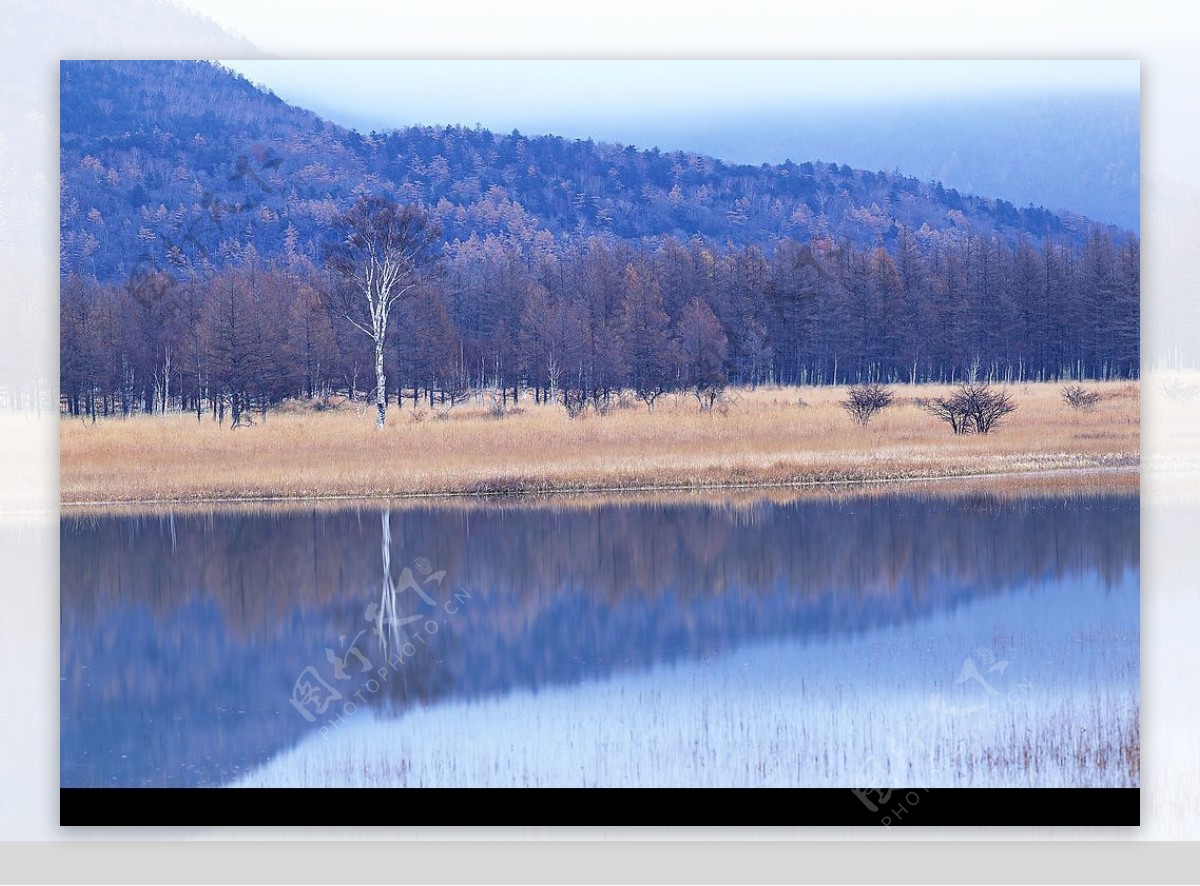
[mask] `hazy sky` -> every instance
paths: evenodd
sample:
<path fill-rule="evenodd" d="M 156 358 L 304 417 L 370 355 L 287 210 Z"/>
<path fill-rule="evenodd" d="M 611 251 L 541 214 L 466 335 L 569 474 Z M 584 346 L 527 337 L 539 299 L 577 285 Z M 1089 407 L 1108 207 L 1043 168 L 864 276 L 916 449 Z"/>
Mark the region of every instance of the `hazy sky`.
<path fill-rule="evenodd" d="M 1140 64 L 1136 61 L 569 61 L 298 61 L 225 61 L 253 81 L 266 85 L 283 98 L 342 123 L 364 129 L 384 129 L 416 123 L 482 125 L 493 130 L 605 137 L 604 123 L 640 119 L 691 121 L 749 110 L 789 110 L 822 105 L 904 100 L 924 102 L 945 98 L 1042 96 L 1077 92 L 1138 94 Z"/>

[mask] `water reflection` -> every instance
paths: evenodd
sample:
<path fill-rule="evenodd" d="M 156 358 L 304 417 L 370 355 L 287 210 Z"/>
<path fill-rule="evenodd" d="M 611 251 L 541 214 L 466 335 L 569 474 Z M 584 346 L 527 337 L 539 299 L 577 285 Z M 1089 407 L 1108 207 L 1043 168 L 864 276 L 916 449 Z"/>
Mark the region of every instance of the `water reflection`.
<path fill-rule="evenodd" d="M 1133 598 L 1124 608 L 1137 632 L 1138 499 L 1124 495 L 1004 501 L 986 495 L 942 499 L 900 494 L 885 498 L 729 507 L 718 503 L 553 509 L 435 507 L 394 511 L 376 508 L 280 513 L 248 511 L 62 519 L 62 783 L 66 785 L 191 785 L 228 783 L 312 734 L 383 665 L 400 660 L 376 690 L 358 697 L 375 715 L 394 718 L 415 707 L 544 687 L 568 687 L 672 663 L 700 662 L 767 640 L 849 643 L 882 629 L 903 631 L 918 645 L 926 622 L 1009 594 L 1032 594 L 1029 621 L 1078 603 L 1069 588 L 1086 586 Z M 330 697 L 315 679 L 340 696 L 308 719 L 293 701 L 305 671 L 321 702 Z"/>

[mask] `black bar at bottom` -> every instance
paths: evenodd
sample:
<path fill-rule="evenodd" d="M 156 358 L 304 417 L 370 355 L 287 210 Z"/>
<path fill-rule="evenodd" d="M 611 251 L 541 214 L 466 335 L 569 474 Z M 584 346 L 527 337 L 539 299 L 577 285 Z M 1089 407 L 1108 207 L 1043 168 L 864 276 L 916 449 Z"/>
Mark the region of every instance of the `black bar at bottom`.
<path fill-rule="evenodd" d="M 1135 826 L 1140 824 L 1140 792 L 1138 788 L 906 788 L 880 789 L 819 788 L 671 788 L 617 789 L 494 788 L 250 789 L 225 788 L 64 788 L 60 790 L 60 826 L 215 826 L 398 825 L 645 826 L 848 826 Z"/>

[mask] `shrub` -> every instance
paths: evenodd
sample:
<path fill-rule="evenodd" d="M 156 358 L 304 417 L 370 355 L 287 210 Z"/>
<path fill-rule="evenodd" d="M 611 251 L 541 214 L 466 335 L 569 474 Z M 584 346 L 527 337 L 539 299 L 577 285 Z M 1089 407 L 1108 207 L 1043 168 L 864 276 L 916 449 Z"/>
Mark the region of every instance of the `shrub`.
<path fill-rule="evenodd" d="M 1006 391 L 993 390 L 989 384 L 972 381 L 960 384 L 949 396 L 920 401 L 919 405 L 933 416 L 948 423 L 957 436 L 973 433 L 986 434 L 998 427 L 1003 418 L 1016 410 L 1017 406 Z"/>
<path fill-rule="evenodd" d="M 846 400 L 840 401 L 841 406 L 849 413 L 853 421 L 861 426 L 866 426 L 874 415 L 891 405 L 893 401 L 893 395 L 890 389 L 877 383 L 869 383 L 850 386 Z"/>
<path fill-rule="evenodd" d="M 1065 403 L 1073 409 L 1085 411 L 1092 411 L 1101 398 L 1098 392 L 1088 390 L 1078 384 L 1070 384 L 1062 387 L 1061 396 Z"/>
<path fill-rule="evenodd" d="M 325 395 L 319 398 L 315 398 L 312 402 L 312 407 L 314 411 L 319 412 L 331 411 L 339 409 L 343 405 L 343 400 L 327 395 Z"/>
<path fill-rule="evenodd" d="M 1186 382 L 1181 379 L 1172 377 L 1163 380 L 1160 384 L 1160 389 L 1172 402 L 1189 403 L 1195 400 L 1200 391 L 1200 385 L 1193 382 Z"/>
<path fill-rule="evenodd" d="M 641 397 L 630 392 L 624 391 L 620 391 L 617 396 L 615 408 L 619 410 L 631 410 L 639 408 L 637 402 Z M 652 410 L 655 397 L 645 401 L 648 407 Z"/>
<path fill-rule="evenodd" d="M 574 418 L 581 417 L 589 402 L 587 394 L 582 388 L 574 387 L 565 387 L 560 390 L 562 402 L 569 417 Z"/>
<path fill-rule="evenodd" d="M 490 397 L 487 409 L 488 416 L 494 419 L 501 419 L 506 415 L 507 411 L 506 404 L 502 398 L 493 393 Z"/>
<path fill-rule="evenodd" d="M 724 382 L 713 381 L 709 383 L 702 383 L 694 385 L 691 390 L 699 406 L 700 412 L 713 412 L 715 407 L 722 406 L 727 411 Z M 722 411 L 720 408 L 715 411 Z"/>

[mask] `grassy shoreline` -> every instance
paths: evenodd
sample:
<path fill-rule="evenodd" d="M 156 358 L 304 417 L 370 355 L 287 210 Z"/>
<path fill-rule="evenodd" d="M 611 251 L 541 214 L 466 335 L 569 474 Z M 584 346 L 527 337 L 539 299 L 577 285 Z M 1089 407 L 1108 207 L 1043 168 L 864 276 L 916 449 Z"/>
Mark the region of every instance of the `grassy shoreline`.
<path fill-rule="evenodd" d="M 859 499 L 905 491 L 947 496 L 968 495 L 982 492 L 1003 498 L 1008 495 L 1033 496 L 1138 491 L 1141 474 L 1136 464 L 1122 466 L 994 473 L 849 480 L 819 480 L 779 483 L 716 484 L 688 486 L 595 487 L 561 487 L 534 492 L 510 491 L 414 492 L 390 494 L 331 494 L 300 496 L 254 496 L 62 501 L 61 509 L 77 514 L 99 511 L 103 513 L 205 510 L 243 508 L 253 512 L 303 510 L 324 506 L 333 508 L 386 505 L 394 509 L 427 507 L 430 503 L 475 507 L 486 500 L 501 507 L 585 507 L 609 503 L 680 502 L 702 497 L 706 500 L 718 499 L 731 505 L 752 504 L 766 500 L 785 502 L 808 497 Z"/>
<path fill-rule="evenodd" d="M 149 416 L 88 422 L 72 418 L 60 421 L 61 500 L 64 506 L 378 498 L 500 497 L 776 489 L 986 476 L 1091 475 L 1113 472 L 1136 476 L 1139 462 L 1140 388 L 1135 382 L 1089 384 L 1103 399 L 1090 411 L 1073 410 L 1062 402 L 1057 384 L 1012 385 L 1009 390 L 1020 408 L 988 436 L 956 437 L 912 401 L 944 392 L 938 385 L 896 386 L 897 403 L 862 429 L 838 405 L 845 388 L 767 388 L 733 391 L 726 411 L 701 415 L 690 397 L 669 398 L 650 413 L 641 405 L 571 420 L 560 406 L 522 402 L 520 410 L 496 419 L 484 405 L 462 405 L 444 414 L 392 406 L 387 429 L 375 431 L 371 416 L 354 407 L 318 412 L 297 404 L 269 415 L 265 423 L 235 430 L 187 415 Z"/>

